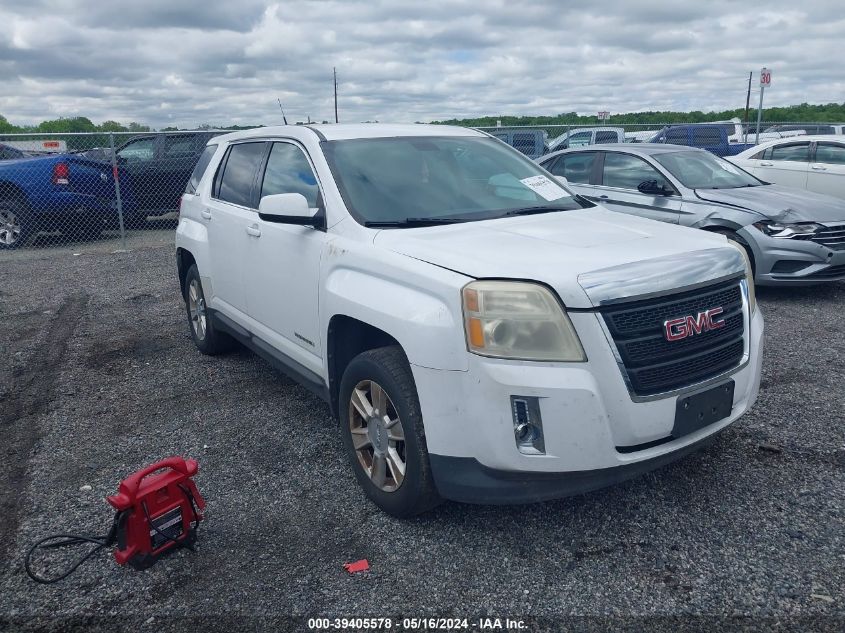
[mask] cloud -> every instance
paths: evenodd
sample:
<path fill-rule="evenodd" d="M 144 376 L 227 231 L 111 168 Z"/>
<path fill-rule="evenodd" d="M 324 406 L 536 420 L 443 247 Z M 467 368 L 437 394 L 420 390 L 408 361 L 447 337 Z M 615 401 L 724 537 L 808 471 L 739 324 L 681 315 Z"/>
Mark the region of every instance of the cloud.
<path fill-rule="evenodd" d="M 140 121 L 155 126 L 279 122 L 277 98 L 282 100 L 290 119 L 333 120 L 332 67 L 338 68 L 341 120 L 415 121 L 492 114 L 552 114 L 571 112 L 733 108 L 744 105 L 748 72 L 765 65 L 773 69 L 773 88 L 767 92 L 767 105 L 840 100 L 845 84 L 834 62 L 845 28 L 845 16 L 838 2 L 819 0 L 798 4 L 772 0 L 763 8 L 721 0 L 701 4 L 652 0 L 606 2 L 537 0 L 533 2 L 446 0 L 411 3 L 394 0 L 297 0 L 275 3 L 251 0 L 211 5 L 201 0 L 87 3 L 80 0 L 6 0 L 0 8 L 0 74 L 3 78 L 0 113 L 15 123 L 31 123 L 52 117 L 84 115 L 94 120 Z"/>

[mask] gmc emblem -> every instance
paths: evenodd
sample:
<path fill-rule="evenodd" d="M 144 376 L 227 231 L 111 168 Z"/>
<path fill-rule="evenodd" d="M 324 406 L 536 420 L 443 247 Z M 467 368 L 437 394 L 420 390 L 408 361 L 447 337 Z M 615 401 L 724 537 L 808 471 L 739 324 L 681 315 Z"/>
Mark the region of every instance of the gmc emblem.
<path fill-rule="evenodd" d="M 721 328 L 725 326 L 725 320 L 716 318 L 723 313 L 723 307 L 717 307 L 699 313 L 694 317 L 690 315 L 683 317 L 667 320 L 664 323 L 664 332 L 666 340 L 670 341 L 676 341 L 701 333 Z"/>

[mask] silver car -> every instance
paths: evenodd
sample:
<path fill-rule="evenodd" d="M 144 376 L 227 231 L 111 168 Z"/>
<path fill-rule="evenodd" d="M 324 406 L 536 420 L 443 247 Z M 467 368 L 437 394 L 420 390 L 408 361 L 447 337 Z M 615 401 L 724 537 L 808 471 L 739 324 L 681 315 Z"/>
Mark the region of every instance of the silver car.
<path fill-rule="evenodd" d="M 755 281 L 760 285 L 808 284 L 845 279 L 845 200 L 807 191 L 766 183 L 738 167 L 704 150 L 665 144 L 609 144 L 598 147 L 568 149 L 543 156 L 537 161 L 555 176 L 566 178 L 571 190 L 612 210 L 724 234 L 747 249 L 755 271 Z"/>

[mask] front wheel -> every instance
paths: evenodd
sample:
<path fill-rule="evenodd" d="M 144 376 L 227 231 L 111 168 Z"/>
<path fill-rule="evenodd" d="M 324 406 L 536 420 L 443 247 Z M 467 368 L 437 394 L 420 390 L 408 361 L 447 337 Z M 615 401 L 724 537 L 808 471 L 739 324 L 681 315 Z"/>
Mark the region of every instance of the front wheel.
<path fill-rule="evenodd" d="M 353 470 L 366 495 L 380 508 L 391 515 L 402 518 L 417 515 L 435 506 L 440 502 L 431 473 L 421 412 L 415 385 L 408 361 L 400 346 L 391 346 L 366 351 L 355 357 L 346 368 L 340 385 L 339 414 L 342 435 Z"/>
<path fill-rule="evenodd" d="M 712 232 L 721 234 L 727 237 L 727 239 L 738 245 L 744 249 L 749 259 L 752 270 L 752 275 L 756 276 L 756 265 L 753 252 L 747 241 L 735 232 L 728 229 L 717 229 Z"/>

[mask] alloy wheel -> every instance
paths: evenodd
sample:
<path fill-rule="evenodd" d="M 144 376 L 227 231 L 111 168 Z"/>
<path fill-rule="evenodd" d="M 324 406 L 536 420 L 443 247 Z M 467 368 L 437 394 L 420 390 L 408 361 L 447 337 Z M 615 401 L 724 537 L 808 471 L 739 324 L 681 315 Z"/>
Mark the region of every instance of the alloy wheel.
<path fill-rule="evenodd" d="M 22 228 L 20 222 L 14 213 L 9 209 L 4 209 L 0 208 L 0 243 L 7 246 L 13 245 L 20 240 Z"/>
<path fill-rule="evenodd" d="M 204 340 L 206 332 L 206 311 L 204 298 L 199 280 L 193 278 L 189 284 L 188 293 L 188 309 L 192 328 L 196 336 L 200 340 Z"/>
<path fill-rule="evenodd" d="M 371 380 L 363 380 L 356 385 L 351 394 L 349 405 L 349 424 L 352 441 L 359 463 L 375 486 L 385 492 L 394 492 L 401 486 L 405 476 L 406 466 L 405 438 L 404 429 L 397 410 L 386 391 L 377 383 Z"/>

